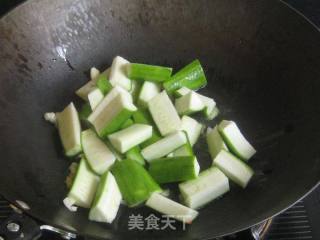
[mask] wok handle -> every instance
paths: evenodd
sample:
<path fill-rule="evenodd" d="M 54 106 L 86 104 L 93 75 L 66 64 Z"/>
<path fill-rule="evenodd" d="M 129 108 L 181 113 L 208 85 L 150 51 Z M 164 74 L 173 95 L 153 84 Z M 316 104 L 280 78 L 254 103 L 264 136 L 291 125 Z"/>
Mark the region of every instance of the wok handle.
<path fill-rule="evenodd" d="M 263 240 L 265 237 L 266 233 L 267 233 L 270 226 L 272 222 L 272 218 L 269 219 L 263 222 L 251 227 L 251 233 L 254 239 L 257 240 Z"/>
<path fill-rule="evenodd" d="M 19 240 L 23 239 L 26 240 L 30 240 L 37 239 L 41 237 L 43 233 L 47 231 L 51 233 L 58 234 L 61 238 L 69 240 L 76 238 L 76 234 L 65 231 L 48 225 L 39 225 L 39 223 L 32 218 L 25 214 L 17 212 L 14 212 L 4 221 L 0 224 L 0 240 Z"/>

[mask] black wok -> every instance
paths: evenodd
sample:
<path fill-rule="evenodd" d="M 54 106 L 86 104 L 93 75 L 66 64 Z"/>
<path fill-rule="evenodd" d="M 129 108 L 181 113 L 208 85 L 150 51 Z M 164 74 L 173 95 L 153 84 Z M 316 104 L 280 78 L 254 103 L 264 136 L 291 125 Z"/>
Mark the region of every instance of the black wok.
<path fill-rule="evenodd" d="M 115 1 L 30 0 L 0 19 L 0 154 L 0 191 L 9 201 L 22 200 L 30 206 L 28 214 L 49 224 L 87 236 L 110 239 L 146 239 L 155 238 L 178 239 L 207 239 L 226 234 L 246 228 L 278 213 L 298 200 L 320 182 L 320 35 L 317 29 L 304 18 L 282 2 L 268 0 L 158 1 L 119 0 Z M 88 222 L 86 209 L 70 214 L 63 205 L 62 200 L 66 194 L 64 182 L 70 161 L 63 156 L 56 130 L 43 120 L 43 113 L 47 111 L 59 111 L 72 100 L 76 99 L 73 92 L 88 80 L 88 70 L 92 65 L 102 69 L 110 65 L 112 57 L 120 55 L 134 62 L 141 62 L 173 66 L 176 70 L 198 57 L 204 66 L 209 83 L 203 92 L 215 98 L 222 111 L 221 118 L 235 120 L 259 152 L 250 162 L 256 172 L 254 179 L 245 190 L 232 185 L 232 192 L 203 208 L 195 222 L 184 231 L 128 231 L 128 216 L 133 213 L 146 216 L 153 211 L 144 208 L 130 209 L 122 207 L 113 225 Z M 209 166 L 210 161 L 203 138 L 196 150 L 203 169 Z"/>

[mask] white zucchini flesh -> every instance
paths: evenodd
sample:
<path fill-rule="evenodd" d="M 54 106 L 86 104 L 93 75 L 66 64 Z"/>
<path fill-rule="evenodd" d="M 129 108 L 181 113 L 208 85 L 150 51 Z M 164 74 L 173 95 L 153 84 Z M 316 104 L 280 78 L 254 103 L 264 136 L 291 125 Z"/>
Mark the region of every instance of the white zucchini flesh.
<path fill-rule="evenodd" d="M 180 130 L 181 126 L 181 121 L 179 116 L 174 106 L 166 92 L 167 91 L 163 91 L 151 99 L 148 103 L 148 107 L 152 117 L 154 121 L 162 136 L 168 135 L 169 134 L 178 130 Z"/>
<path fill-rule="evenodd" d="M 66 156 L 74 156 L 81 152 L 81 137 L 80 139 L 81 129 L 80 122 L 79 118 L 78 113 L 73 103 L 71 102 L 62 112 L 56 113 L 56 114 L 58 129 L 61 141 L 65 151 Z"/>
<path fill-rule="evenodd" d="M 158 94 L 159 94 L 161 90 L 161 86 L 157 83 L 153 82 L 145 81 L 143 84 L 138 97 L 138 104 L 143 107 L 147 107 L 149 101 Z"/>
<path fill-rule="evenodd" d="M 202 206 L 219 197 L 224 194 L 230 190 L 228 178 L 216 167 L 212 167 L 200 173 L 197 179 L 192 180 L 179 184 L 179 188 L 185 203 L 189 208 L 197 209 Z"/>
<path fill-rule="evenodd" d="M 100 71 L 96 68 L 95 67 L 91 67 L 90 72 L 90 77 L 91 79 L 95 79 L 100 75 Z"/>
<path fill-rule="evenodd" d="M 244 160 L 249 160 L 256 152 L 256 151 L 253 147 L 246 139 L 240 131 L 238 127 L 235 122 L 231 121 L 224 120 L 219 124 L 218 128 L 225 142 L 229 148 L 231 152 L 232 152 L 238 157 Z"/>
<path fill-rule="evenodd" d="M 216 117 L 217 117 L 220 112 L 217 106 L 215 106 L 212 110 L 206 117 L 207 120 L 212 120 Z"/>
<path fill-rule="evenodd" d="M 190 114 L 203 110 L 205 106 L 203 102 L 197 93 L 193 91 L 192 91 L 187 94 L 175 100 L 175 106 L 178 113 L 178 114 L 182 115 L 187 114 L 185 115 Z"/>
<path fill-rule="evenodd" d="M 96 86 L 96 85 L 100 71 L 94 67 L 93 66 L 90 70 L 90 76 L 91 80 L 89 81 L 84 85 L 77 90 L 76 89 L 76 94 L 81 98 L 86 101 L 88 101 L 88 96 L 89 92 L 91 92 Z"/>
<path fill-rule="evenodd" d="M 94 201 L 89 213 L 89 220 L 100 222 L 112 223 L 116 216 L 121 202 L 122 197 L 119 189 L 115 179 L 111 172 L 106 172 L 104 177 L 102 176 L 100 181 Z"/>
<path fill-rule="evenodd" d="M 219 168 L 226 176 L 239 185 L 244 188 L 245 188 L 252 177 L 254 173 L 254 171 L 245 163 L 233 155 L 231 153 L 224 150 L 221 150 L 220 152 L 213 161 L 213 164 Z"/>
<path fill-rule="evenodd" d="M 176 91 L 176 95 L 179 97 L 181 97 L 187 94 L 192 91 L 192 90 L 186 87 L 183 87 L 181 88 Z"/>
<path fill-rule="evenodd" d="M 221 150 L 225 150 L 228 151 L 228 149 L 220 134 L 218 130 L 218 126 L 216 126 L 212 129 L 213 128 L 209 128 L 207 129 L 206 138 L 208 146 L 208 148 L 211 158 L 213 159 L 218 155 Z"/>
<path fill-rule="evenodd" d="M 70 190 L 67 197 L 68 200 L 65 200 L 64 203 L 68 203 L 68 201 L 79 207 L 90 208 L 91 205 L 94 198 L 99 181 L 99 177 L 92 172 L 91 171 L 84 158 L 82 158 L 79 165 L 74 181 Z"/>
<path fill-rule="evenodd" d="M 185 133 L 181 131 L 177 131 L 177 132 L 171 134 L 146 147 L 146 148 L 142 149 L 141 153 L 144 158 L 149 162 L 150 162 L 155 159 L 160 158 L 169 154 L 184 144 L 188 141 Z"/>
<path fill-rule="evenodd" d="M 192 147 L 196 142 L 197 142 L 201 133 L 203 127 L 204 126 L 194 119 L 188 116 L 183 116 L 181 120 L 181 130 L 185 131 L 187 134 L 189 141 Z"/>
<path fill-rule="evenodd" d="M 147 200 L 146 205 L 147 206 L 161 213 L 169 216 L 178 220 L 189 224 L 198 216 L 198 212 L 197 211 L 187 207 L 168 198 L 158 193 L 153 193 L 149 199 Z"/>
<path fill-rule="evenodd" d="M 104 96 L 100 89 L 96 87 L 92 90 L 92 91 L 88 93 L 88 100 L 92 111 L 97 107 L 99 103 L 103 100 Z"/>
<path fill-rule="evenodd" d="M 122 153 L 126 152 L 130 149 L 140 144 L 151 137 L 152 135 L 152 126 L 144 124 L 133 124 L 127 128 L 123 129 L 108 136 L 109 139 L 111 143 L 116 149 Z"/>
<path fill-rule="evenodd" d="M 121 87 L 117 86 L 113 88 L 112 89 L 103 99 L 100 103 L 90 115 L 89 114 L 88 121 L 90 122 L 94 122 L 96 118 L 100 117 L 99 116 L 115 97 L 116 97 L 120 94 L 129 99 L 127 100 L 131 102 L 133 101 L 130 93 Z"/>
<path fill-rule="evenodd" d="M 113 99 L 102 109 L 98 108 L 100 107 L 102 103 L 100 103 L 96 109 L 100 111 L 97 117 L 92 120 L 91 115 L 96 112 L 95 110 L 90 116 L 89 116 L 88 120 L 95 128 L 95 129 L 99 135 L 103 132 L 106 126 L 112 121 L 124 110 L 133 112 L 137 110 L 137 109 L 129 99 L 123 94 L 119 94 Z"/>
<path fill-rule="evenodd" d="M 126 75 L 126 67 L 130 62 L 123 58 L 119 56 L 116 56 L 113 60 L 110 71 L 109 80 L 113 87 L 114 86 L 120 86 L 129 91 L 130 89 L 131 91 L 131 81 Z"/>
<path fill-rule="evenodd" d="M 100 139 L 93 130 L 89 129 L 84 131 L 81 134 L 82 145 L 83 151 L 90 166 L 94 172 L 100 175 L 104 173 L 106 171 L 112 166 L 116 159 L 115 155 L 112 152 L 105 143 L 101 140 Z"/>

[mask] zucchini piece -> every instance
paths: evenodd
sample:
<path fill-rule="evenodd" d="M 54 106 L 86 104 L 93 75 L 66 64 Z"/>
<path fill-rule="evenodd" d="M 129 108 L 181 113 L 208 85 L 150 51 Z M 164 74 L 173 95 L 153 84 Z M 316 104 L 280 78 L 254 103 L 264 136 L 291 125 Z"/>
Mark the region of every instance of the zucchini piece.
<path fill-rule="evenodd" d="M 186 87 L 193 90 L 197 90 L 203 87 L 207 84 L 207 81 L 204 72 L 200 63 L 197 59 L 192 62 L 180 70 L 171 77 L 169 81 L 167 81 L 163 84 L 165 89 L 168 93 L 172 93 L 182 87 Z"/>
<path fill-rule="evenodd" d="M 84 131 L 81 134 L 82 145 L 83 151 L 88 162 L 88 163 L 93 171 L 98 174 L 101 175 L 108 170 L 112 166 L 116 159 L 115 155 L 114 155 L 103 141 L 99 139 L 95 132 L 93 130 L 89 129 Z"/>
<path fill-rule="evenodd" d="M 171 157 L 186 156 L 194 156 L 194 153 L 190 144 L 189 141 L 188 142 L 180 147 L 174 151 L 172 152 L 172 156 L 167 155 L 167 157 Z"/>
<path fill-rule="evenodd" d="M 145 162 L 143 156 L 141 154 L 141 150 L 139 146 L 136 146 L 132 148 L 125 153 L 127 159 L 129 159 L 137 161 L 139 164 L 144 165 L 145 165 Z"/>
<path fill-rule="evenodd" d="M 148 103 L 148 108 L 154 121 L 162 136 L 168 135 L 169 134 L 178 130 L 180 130 L 181 125 L 181 121 L 177 112 L 169 97 L 166 92 L 167 91 L 163 91 L 151 99 Z"/>
<path fill-rule="evenodd" d="M 218 155 L 221 150 L 225 150 L 228 151 L 228 149 L 220 134 L 218 130 L 218 126 L 215 126 L 213 129 L 209 128 L 207 130 L 206 138 L 208 146 L 209 154 L 210 152 L 211 159 L 213 159 Z"/>
<path fill-rule="evenodd" d="M 115 149 L 108 139 L 103 139 L 104 142 L 113 154 L 115 155 L 116 159 L 120 161 L 121 160 L 125 159 L 125 155 L 120 153 L 120 152 Z"/>
<path fill-rule="evenodd" d="M 91 171 L 84 158 L 83 157 L 80 161 L 76 175 L 71 188 L 68 194 L 67 199 L 69 199 L 65 201 L 72 203 L 71 205 L 75 205 L 80 207 L 89 208 L 90 208 L 91 205 L 94 198 L 99 181 L 99 177 L 92 172 Z"/>
<path fill-rule="evenodd" d="M 126 67 L 129 63 L 130 62 L 120 56 L 116 56 L 113 60 L 110 70 L 110 73 L 109 80 L 112 86 L 118 86 L 122 87 L 127 90 L 131 90 L 131 81 L 126 75 L 125 71 Z"/>
<path fill-rule="evenodd" d="M 174 92 L 175 97 L 181 97 L 191 92 L 192 90 L 186 87 L 182 87 L 180 88 Z"/>
<path fill-rule="evenodd" d="M 132 64 L 128 64 L 127 69 L 128 77 L 131 79 L 143 81 L 162 82 L 167 81 L 170 77 L 172 72 L 172 68 L 160 66 L 151 65 L 135 63 L 130 63 Z"/>
<path fill-rule="evenodd" d="M 105 106 L 104 102 L 100 103 L 93 113 L 89 116 L 88 120 L 94 127 L 99 136 L 103 138 L 112 133 L 120 129 L 121 126 L 132 116 L 133 112 L 137 110 L 131 101 L 123 94 L 119 94 Z M 91 117 L 96 114 L 95 118 Z M 102 106 L 102 108 L 99 107 Z"/>
<path fill-rule="evenodd" d="M 92 112 L 91 108 L 89 103 L 84 103 L 81 108 L 80 113 L 79 111 L 79 116 L 80 120 L 85 121 L 87 121 L 87 119 Z"/>
<path fill-rule="evenodd" d="M 97 88 L 101 91 L 103 95 L 106 95 L 113 87 L 108 78 L 110 72 L 110 68 L 108 68 L 108 69 L 97 77 L 97 81 L 96 84 Z"/>
<path fill-rule="evenodd" d="M 100 182 L 98 186 L 94 201 L 90 210 L 89 215 L 89 220 L 100 222 L 112 223 L 116 216 L 121 202 L 122 197 L 119 188 L 113 175 L 109 172 L 105 172 L 101 177 Z"/>
<path fill-rule="evenodd" d="M 146 80 L 143 84 L 138 97 L 138 105 L 143 108 L 148 106 L 148 102 L 155 96 L 160 93 L 161 89 L 160 85 L 159 84 L 147 81 Z"/>
<path fill-rule="evenodd" d="M 141 153 L 144 158 L 149 162 L 153 161 L 152 160 L 160 158 L 165 156 L 181 146 L 186 143 L 187 143 L 187 138 L 184 132 L 180 131 L 177 131 L 163 138 L 143 149 L 142 149 Z"/>
<path fill-rule="evenodd" d="M 141 144 L 142 148 L 144 148 L 161 139 L 161 136 L 159 132 L 155 126 L 154 122 L 148 110 L 144 109 L 138 109 L 137 111 L 133 113 L 133 119 L 135 123 L 139 123 L 143 124 L 152 125 L 153 127 L 152 134 L 151 138 L 150 138 Z"/>
<path fill-rule="evenodd" d="M 191 224 L 194 219 L 198 216 L 198 212 L 197 211 L 187 207 L 168 198 L 162 195 L 157 193 L 153 193 L 146 203 L 146 207 L 147 206 L 161 213 L 169 216 L 185 223 Z"/>
<path fill-rule="evenodd" d="M 135 206 L 143 202 L 149 198 L 153 192 L 160 192 L 162 191 L 160 187 L 153 179 L 145 169 L 142 165 L 130 159 L 126 159 L 121 161 L 116 161 L 111 171 L 115 177 L 116 180 L 124 200 L 130 207 Z"/>
<path fill-rule="evenodd" d="M 204 106 L 203 102 L 197 93 L 193 91 L 191 91 L 191 92 L 175 100 L 175 107 L 179 115 L 188 115 L 196 112 L 201 111 L 205 108 L 205 104 Z"/>
<path fill-rule="evenodd" d="M 100 75 L 100 71 L 96 68 L 95 67 L 91 67 L 90 72 L 90 77 L 91 79 L 95 79 Z"/>
<path fill-rule="evenodd" d="M 54 125 L 57 126 L 57 120 L 56 113 L 52 112 L 46 112 L 44 115 L 44 119 Z"/>
<path fill-rule="evenodd" d="M 96 87 L 97 79 L 98 75 L 99 77 L 100 72 L 99 70 L 93 67 L 90 70 L 90 76 L 91 80 L 89 81 L 75 92 L 79 97 L 86 101 L 88 101 L 88 96 L 89 92 L 90 92 Z"/>
<path fill-rule="evenodd" d="M 124 129 L 129 127 L 134 124 L 134 121 L 130 118 L 127 120 L 126 121 L 124 124 L 123 123 L 120 129 Z"/>
<path fill-rule="evenodd" d="M 233 155 L 229 152 L 222 149 L 213 161 L 213 164 L 217 166 L 226 176 L 239 185 L 244 188 L 245 188 L 250 180 L 254 173 L 252 169 L 245 163 Z"/>
<path fill-rule="evenodd" d="M 59 133 L 66 156 L 71 157 L 76 155 L 81 152 L 81 137 L 80 139 L 81 129 L 80 122 L 78 114 L 76 109 L 73 103 L 71 102 L 62 112 L 56 113 L 57 123 Z"/>
<path fill-rule="evenodd" d="M 209 112 L 209 114 L 205 116 L 207 120 L 212 120 L 219 115 L 220 112 L 217 106 L 215 106 L 211 112 L 210 114 Z"/>
<path fill-rule="evenodd" d="M 96 87 L 92 91 L 88 93 L 88 99 L 91 109 L 94 110 L 99 104 L 102 100 L 103 100 L 104 96 L 100 89 Z"/>
<path fill-rule="evenodd" d="M 192 180 L 179 184 L 179 188 L 183 198 L 185 204 L 189 207 L 194 209 L 198 209 L 200 207 L 221 196 L 230 190 L 228 178 L 216 167 L 212 167 L 200 173 L 197 179 Z"/>
<path fill-rule="evenodd" d="M 181 120 L 182 125 L 181 126 L 181 130 L 185 131 L 186 133 L 191 146 L 193 146 L 198 140 L 202 130 L 203 127 L 204 126 L 194 119 L 188 116 L 183 116 Z"/>
<path fill-rule="evenodd" d="M 139 93 L 142 85 L 141 83 L 135 80 L 131 80 L 131 90 L 129 91 L 132 96 L 133 100 L 136 102 L 138 98 Z"/>
<path fill-rule="evenodd" d="M 126 152 L 130 149 L 138 145 L 146 140 L 152 136 L 152 126 L 143 124 L 134 124 L 129 127 L 112 134 L 108 136 L 109 139 L 111 143 L 116 149 L 122 153 Z"/>
<path fill-rule="evenodd" d="M 256 151 L 253 147 L 245 138 L 240 131 L 238 127 L 235 122 L 223 120 L 219 125 L 218 128 L 225 142 L 229 148 L 231 152 L 232 152 L 238 157 L 243 160 L 248 161 L 256 152 Z"/>
<path fill-rule="evenodd" d="M 161 184 L 165 183 L 178 182 L 194 179 L 198 176 L 200 168 L 197 160 L 195 156 L 181 156 L 183 157 L 160 158 L 150 162 L 148 172 L 149 170 L 150 175 L 154 178 L 156 182 Z"/>

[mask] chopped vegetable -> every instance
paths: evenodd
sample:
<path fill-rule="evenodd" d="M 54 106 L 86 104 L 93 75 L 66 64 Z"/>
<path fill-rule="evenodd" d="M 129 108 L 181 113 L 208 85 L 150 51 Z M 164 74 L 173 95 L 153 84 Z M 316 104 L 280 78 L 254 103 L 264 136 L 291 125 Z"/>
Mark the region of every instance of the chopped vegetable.
<path fill-rule="evenodd" d="M 129 63 L 130 62 L 120 56 L 116 56 L 113 60 L 110 70 L 110 73 L 109 80 L 113 87 L 114 86 L 118 86 L 122 87 L 127 90 L 131 90 L 131 81 L 126 75 L 125 70 L 127 66 Z"/>
<path fill-rule="evenodd" d="M 159 84 L 147 81 L 146 80 L 143 84 L 138 97 L 138 105 L 142 107 L 146 107 L 148 106 L 148 102 L 155 96 L 160 93 L 161 89 L 160 85 Z"/>
<path fill-rule="evenodd" d="M 135 80 L 151 81 L 156 82 L 162 82 L 167 81 L 170 77 L 172 72 L 172 68 L 145 64 L 132 63 L 127 66 L 128 77 Z"/>
<path fill-rule="evenodd" d="M 137 146 L 138 145 L 146 140 L 152 136 L 152 126 L 143 124 L 134 124 L 129 127 L 114 133 L 108 136 L 109 139 L 111 143 L 116 149 L 122 153 L 124 153 L 133 147 Z"/>
<path fill-rule="evenodd" d="M 181 130 L 185 131 L 186 133 L 191 146 L 193 146 L 198 140 L 202 130 L 203 127 L 204 126 L 194 119 L 188 116 L 183 116 L 181 120 Z"/>
<path fill-rule="evenodd" d="M 85 121 L 87 121 L 87 119 L 92 112 L 91 108 L 89 103 L 84 103 L 86 104 L 83 104 L 81 109 L 79 113 L 79 116 L 80 120 Z"/>
<path fill-rule="evenodd" d="M 96 84 L 98 88 L 99 88 L 103 95 L 105 95 L 112 89 L 112 85 L 108 79 L 109 74 L 110 72 L 110 68 L 108 68 L 104 73 L 100 74 L 97 78 L 97 82 Z"/>
<path fill-rule="evenodd" d="M 253 147 L 245 138 L 240 131 L 238 127 L 235 122 L 223 120 L 219 125 L 218 128 L 225 142 L 229 148 L 231 152 L 233 152 L 235 155 L 243 160 L 249 160 L 256 152 L 256 151 Z"/>
<path fill-rule="evenodd" d="M 211 112 L 212 113 L 209 113 L 206 117 L 207 120 L 213 120 L 216 116 L 217 118 L 217 114 L 218 116 L 220 112 L 217 106 L 215 106 Z"/>
<path fill-rule="evenodd" d="M 175 131 L 180 129 L 181 125 L 181 121 L 177 112 L 169 97 L 166 92 L 165 90 L 157 95 L 148 102 L 148 108 L 156 125 L 160 132 L 162 136 L 168 135 L 169 134 Z"/>
<path fill-rule="evenodd" d="M 123 198 L 130 207 L 135 206 L 143 202 L 149 198 L 153 192 L 160 192 L 162 191 L 160 187 L 153 179 L 145 169 L 138 163 L 129 159 L 124 160 L 116 162 L 111 170 L 115 177 Z"/>
<path fill-rule="evenodd" d="M 133 113 L 133 118 L 135 123 L 138 123 L 145 124 L 153 126 L 152 133 L 152 137 L 147 140 L 141 144 L 142 148 L 144 148 L 148 146 L 153 143 L 154 143 L 160 139 L 161 139 L 161 136 L 159 132 L 155 126 L 154 127 L 154 122 L 148 110 L 144 109 L 138 109 L 137 111 Z"/>
<path fill-rule="evenodd" d="M 111 172 L 107 172 L 102 175 L 96 193 L 95 198 L 89 213 L 89 220 L 100 222 L 112 223 L 116 216 L 119 208 L 122 197 L 119 189 L 115 179 Z"/>
<path fill-rule="evenodd" d="M 89 117 L 88 120 L 94 127 L 96 131 L 100 137 L 105 137 L 109 134 L 119 130 L 122 125 L 131 117 L 134 111 L 136 111 L 136 107 L 132 103 L 124 94 L 119 94 L 106 105 L 102 101 Z M 107 95 L 105 99 L 109 96 Z"/>
<path fill-rule="evenodd" d="M 185 156 L 181 157 L 161 158 L 150 162 L 149 169 L 148 169 L 150 174 L 155 180 L 157 182 L 162 184 L 163 183 L 179 182 L 194 179 L 198 176 L 200 168 L 197 160 L 195 156 Z"/>
<path fill-rule="evenodd" d="M 134 124 L 134 121 L 130 118 L 127 120 L 125 120 L 127 121 L 122 124 L 120 129 L 124 129 L 129 127 Z"/>
<path fill-rule="evenodd" d="M 115 162 L 116 158 L 115 156 L 103 141 L 99 139 L 95 132 L 93 130 L 89 129 L 87 130 L 86 130 L 81 133 L 82 145 L 83 151 L 88 162 L 88 163 L 94 172 L 100 175 L 107 171 L 112 165 Z"/>
<path fill-rule="evenodd" d="M 141 150 L 139 146 L 136 146 L 132 148 L 126 152 L 126 158 L 129 159 L 134 160 L 141 164 L 141 165 L 145 165 L 145 162 L 143 157 L 141 153 Z"/>
<path fill-rule="evenodd" d="M 90 69 L 90 78 L 92 79 L 96 79 L 100 74 L 100 72 L 97 68 L 93 67 Z"/>
<path fill-rule="evenodd" d="M 191 92 L 175 100 L 175 107 L 179 115 L 188 115 L 196 112 L 201 111 L 205 108 L 205 106 L 203 102 L 197 93 L 193 91 L 191 91 Z"/>
<path fill-rule="evenodd" d="M 185 204 L 189 207 L 195 209 L 199 208 L 229 191 L 229 182 L 227 177 L 216 167 L 212 167 L 200 173 L 197 179 L 192 180 L 179 184 L 179 188 L 183 198 Z"/>
<path fill-rule="evenodd" d="M 213 164 L 217 166 L 226 176 L 239 185 L 244 188 L 245 188 L 250 180 L 254 173 L 252 169 L 245 163 L 230 153 L 222 149 L 213 161 Z"/>
<path fill-rule="evenodd" d="M 71 102 L 62 112 L 56 113 L 57 122 L 59 133 L 65 152 L 66 156 L 67 156 L 71 157 L 76 155 L 81 152 L 81 141 L 80 137 L 81 129 L 79 117 L 76 109 L 73 103 Z"/>
<path fill-rule="evenodd" d="M 141 82 L 139 82 L 135 80 L 131 80 L 131 90 L 129 91 L 132 96 L 133 100 L 136 101 L 140 92 L 141 86 L 142 86 Z"/>
<path fill-rule="evenodd" d="M 49 122 L 55 125 L 57 125 L 57 122 L 56 113 L 52 112 L 48 112 L 44 114 L 44 119 Z"/>
<path fill-rule="evenodd" d="M 218 126 L 215 126 L 213 129 L 209 128 L 207 130 L 206 138 L 210 155 L 213 160 L 217 155 L 218 155 L 221 150 L 225 150 L 228 151 L 228 149 L 221 136 L 218 130 Z"/>
<path fill-rule="evenodd" d="M 186 87 L 193 90 L 196 90 L 203 87 L 207 84 L 207 81 L 204 72 L 200 63 L 199 60 L 195 60 L 189 64 L 173 75 L 170 79 L 170 80 L 164 83 L 164 87 L 168 93 L 172 93 L 182 87 Z"/>
<path fill-rule="evenodd" d="M 146 207 L 147 206 L 163 214 L 165 214 L 180 221 L 190 224 L 191 224 L 193 220 L 197 217 L 198 213 L 197 211 L 182 205 L 162 195 L 157 193 L 153 193 L 146 203 Z"/>
<path fill-rule="evenodd" d="M 184 132 L 180 131 L 171 134 L 163 138 L 143 149 L 142 149 L 141 153 L 145 159 L 149 162 L 150 162 L 155 159 L 165 156 L 181 146 L 187 142 L 187 138 Z"/>
<path fill-rule="evenodd" d="M 174 95 L 177 97 L 181 97 L 191 92 L 192 90 L 186 87 L 182 87 L 180 88 L 174 92 Z"/>
<path fill-rule="evenodd" d="M 102 100 L 103 100 L 104 96 L 100 89 L 99 88 L 95 88 L 90 92 L 88 94 L 88 99 L 91 109 L 94 110 Z"/>
<path fill-rule="evenodd" d="M 188 142 L 172 152 L 172 157 L 185 156 L 194 156 L 194 154 L 191 146 L 189 142 L 188 140 Z M 170 155 L 166 156 L 169 157 L 169 156 Z"/>
<path fill-rule="evenodd" d="M 89 208 L 90 208 L 92 202 L 99 182 L 99 177 L 97 176 L 92 172 L 91 171 L 84 158 L 82 158 L 79 165 L 76 175 L 71 188 L 67 196 L 68 200 L 63 201 L 69 203 L 74 203 L 70 205 L 75 205 L 80 207 Z"/>

